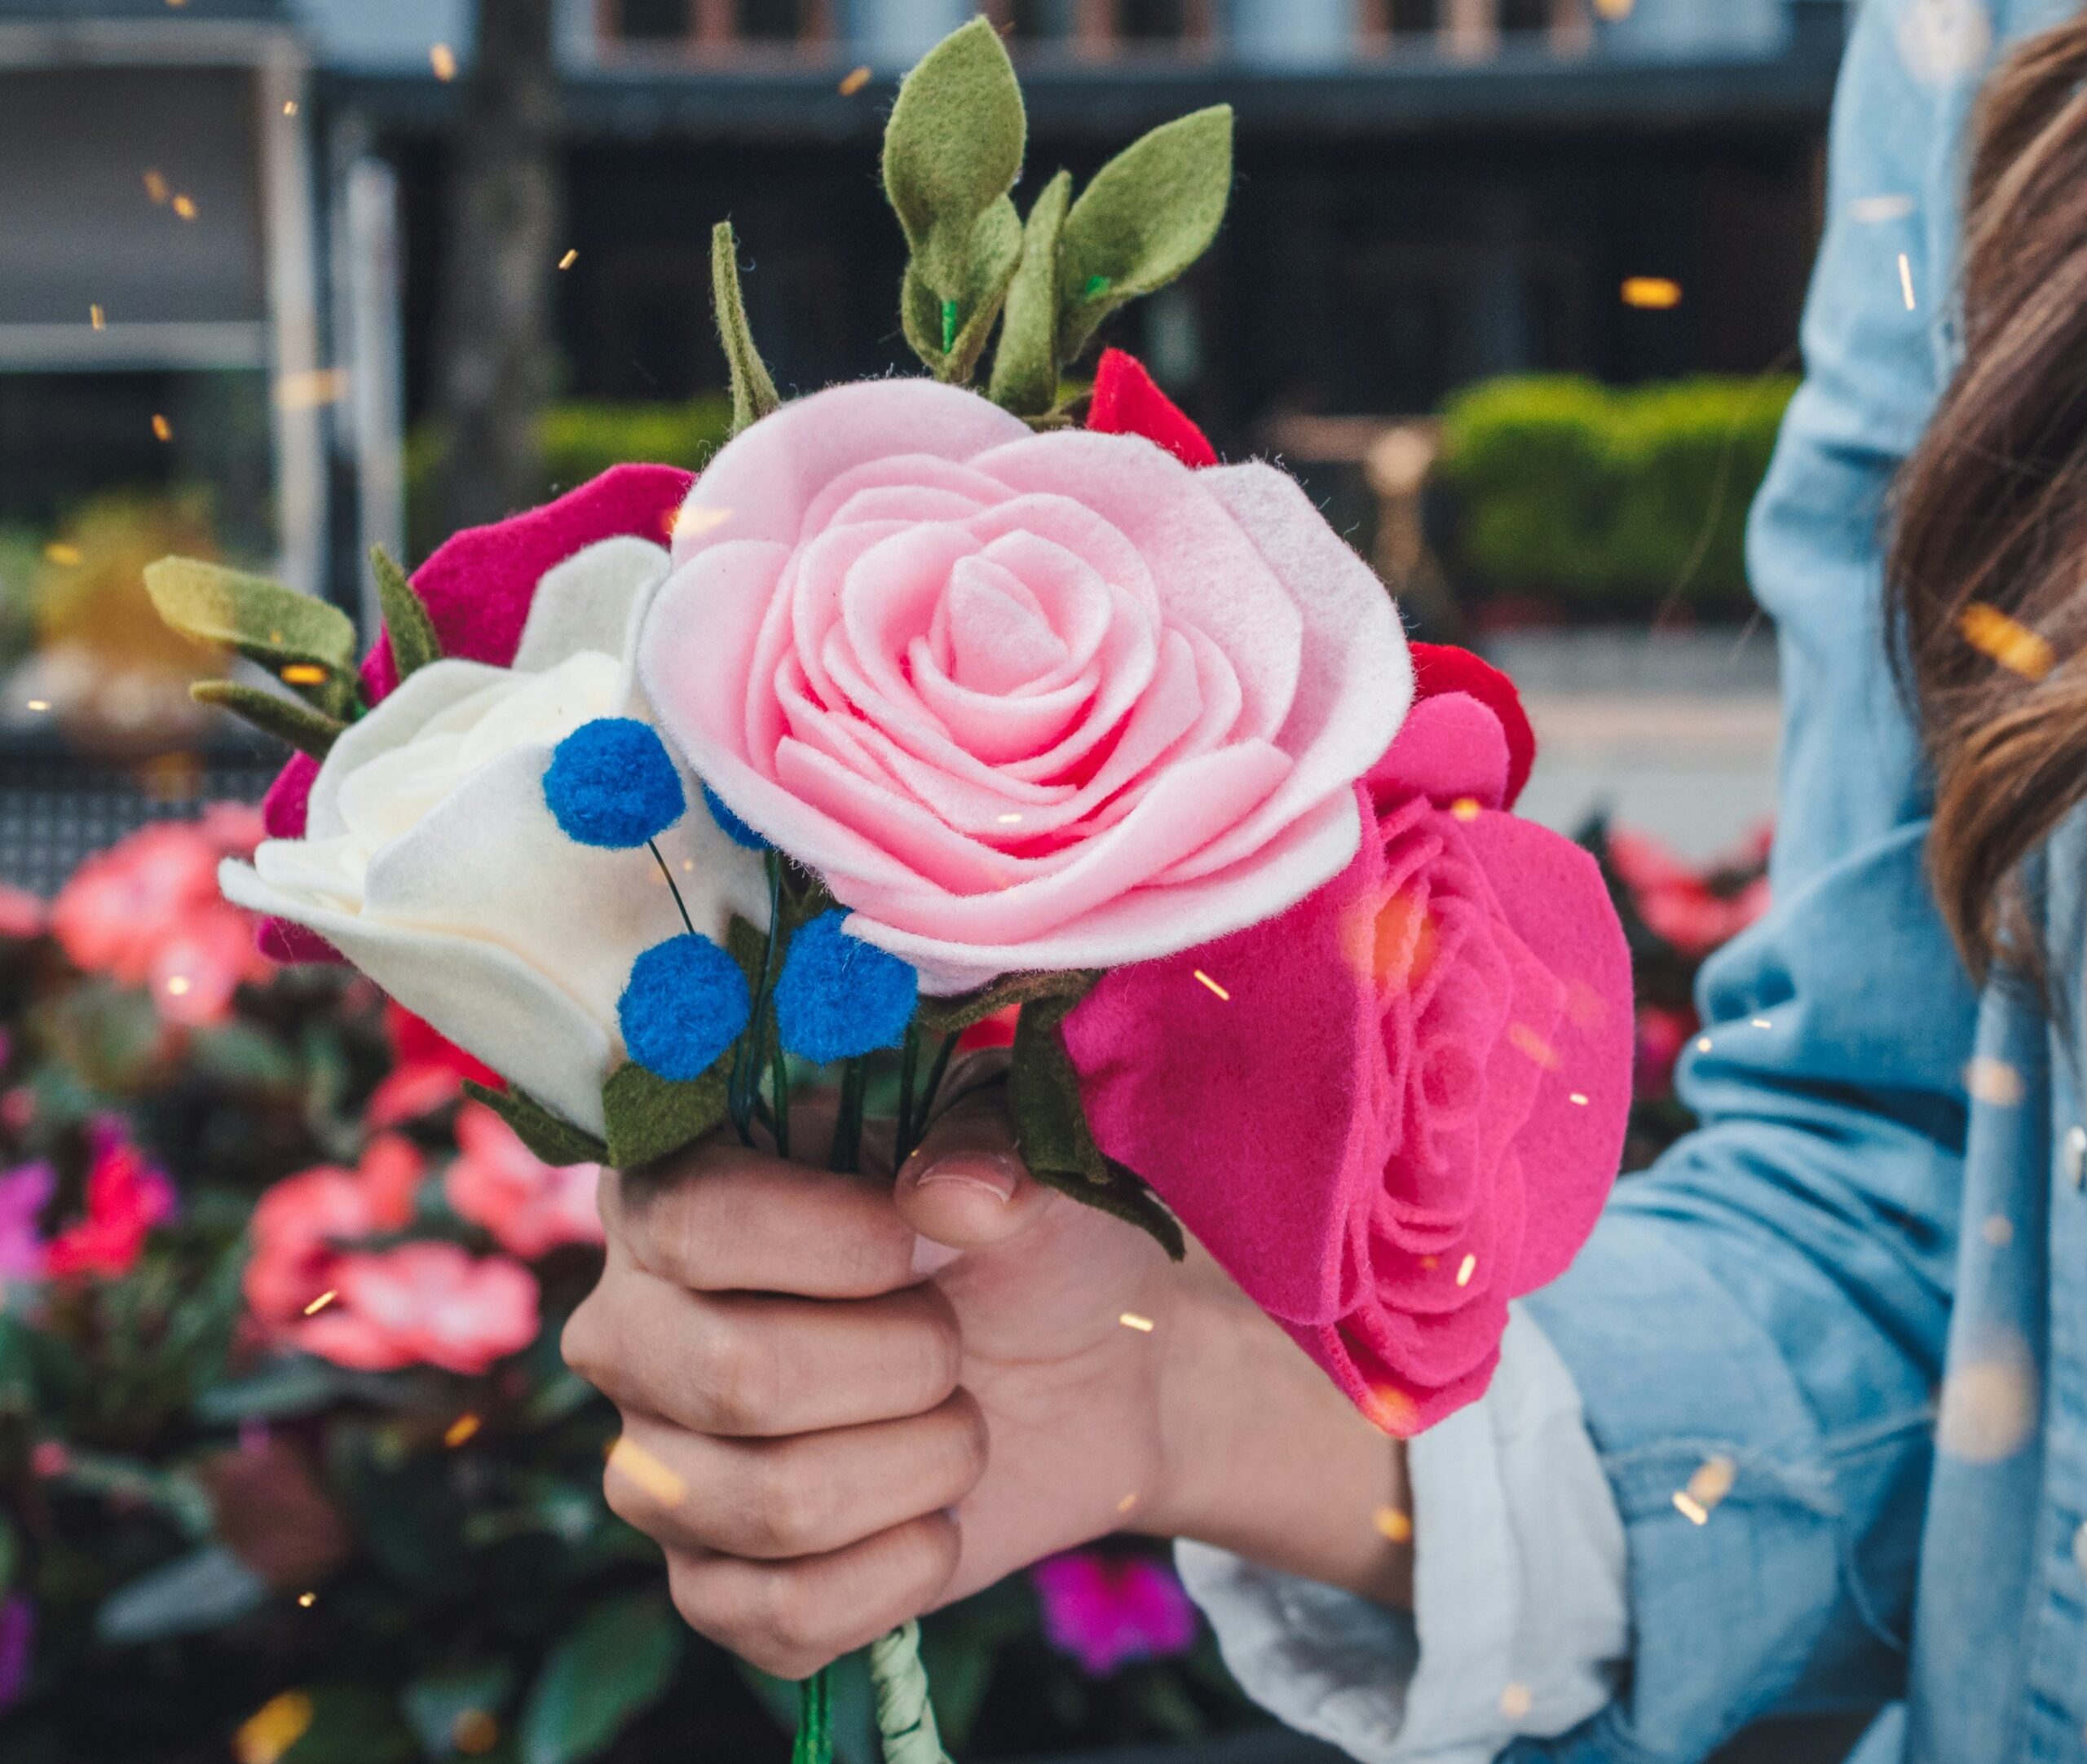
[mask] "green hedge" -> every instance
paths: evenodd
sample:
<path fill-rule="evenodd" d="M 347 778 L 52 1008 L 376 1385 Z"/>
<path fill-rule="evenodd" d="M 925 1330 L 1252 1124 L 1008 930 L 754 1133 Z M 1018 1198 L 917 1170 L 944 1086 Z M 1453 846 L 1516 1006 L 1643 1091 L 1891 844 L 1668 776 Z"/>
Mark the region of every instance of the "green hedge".
<path fill-rule="evenodd" d="M 545 500 L 587 481 L 618 463 L 639 461 L 699 469 L 730 435 L 730 401 L 721 395 L 708 395 L 685 403 L 655 404 L 573 399 L 554 404 L 543 414 L 541 434 L 545 466 L 542 496 Z M 440 426 L 430 421 L 417 426 L 407 447 L 407 501 L 413 556 L 424 557 L 443 537 L 435 483 L 444 451 Z"/>
<path fill-rule="evenodd" d="M 1706 377 L 1623 390 L 1575 377 L 1516 377 L 1480 382 L 1457 395 L 1445 410 L 1441 477 L 1455 494 L 1460 571 L 1484 590 L 1553 599 L 1574 612 L 1596 616 L 1635 611 L 1674 595 L 1699 610 L 1727 609 L 1746 601 L 1743 536 L 1748 509 L 1764 474 L 1795 379 L 1780 376 L 1741 379 Z"/>

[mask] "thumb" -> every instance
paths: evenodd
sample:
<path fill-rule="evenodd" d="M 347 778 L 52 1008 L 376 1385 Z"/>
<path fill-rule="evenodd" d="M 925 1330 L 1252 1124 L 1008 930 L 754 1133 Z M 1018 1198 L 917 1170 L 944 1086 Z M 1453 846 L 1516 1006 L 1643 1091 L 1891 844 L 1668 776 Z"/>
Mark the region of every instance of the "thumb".
<path fill-rule="evenodd" d="M 966 1095 L 936 1120 L 899 1173 L 893 1196 L 898 1212 L 921 1237 L 954 1252 L 999 1248 L 1028 1230 L 1044 1210 L 1051 1194 L 1030 1175 L 1017 1153 L 1004 1105 L 1004 1086 L 995 1086 Z M 927 1254 L 916 1258 L 916 1267 L 929 1273 L 955 1258 Z"/>

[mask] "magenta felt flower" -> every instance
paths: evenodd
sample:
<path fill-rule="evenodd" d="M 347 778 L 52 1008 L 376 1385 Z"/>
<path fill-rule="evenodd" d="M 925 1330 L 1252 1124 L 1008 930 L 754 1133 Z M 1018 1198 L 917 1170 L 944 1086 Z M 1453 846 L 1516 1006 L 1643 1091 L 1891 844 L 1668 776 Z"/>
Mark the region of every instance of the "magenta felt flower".
<path fill-rule="evenodd" d="M 1632 1034 L 1628 951 L 1595 862 L 1571 842 L 1504 812 L 1509 752 L 1500 717 L 1465 691 L 1423 699 L 1359 792 L 1371 830 L 1344 874 L 1281 917 L 1176 957 L 1113 971 L 1066 1021 L 1065 1035 L 1101 1148 L 1146 1178 L 1253 1299 L 1276 1317 L 1366 1413 L 1401 1436 L 1419 1431 L 1482 1392 L 1496 1362 L 1508 1300 L 1555 1278 L 1586 1239 L 1615 1175 L 1630 1100 Z"/>
<path fill-rule="evenodd" d="M 1030 1570 L 1047 1638 L 1055 1648 L 1074 1657 L 1091 1676 L 1105 1677 L 1130 1661 L 1180 1654 L 1194 1645 L 1198 1622 L 1193 1605 L 1176 1576 L 1159 1563 L 1139 1556 L 1114 1557 L 1082 1550 L 1047 1559 Z"/>
<path fill-rule="evenodd" d="M 1407 707 L 1412 672 L 1389 598 L 1291 479 L 1264 464 L 1197 470 L 1141 435 L 1063 430 L 1039 434 L 977 395 L 928 381 L 890 380 L 842 386 L 784 406 L 725 448 L 684 505 L 674 543 L 675 572 L 655 602 L 640 647 L 640 674 L 664 728 L 736 816 L 827 879 L 859 936 L 916 964 L 929 991 L 953 991 L 1009 970 L 1112 965 L 1176 950 L 1277 914 L 1342 869 L 1361 836 L 1352 783 L 1384 750 Z"/>

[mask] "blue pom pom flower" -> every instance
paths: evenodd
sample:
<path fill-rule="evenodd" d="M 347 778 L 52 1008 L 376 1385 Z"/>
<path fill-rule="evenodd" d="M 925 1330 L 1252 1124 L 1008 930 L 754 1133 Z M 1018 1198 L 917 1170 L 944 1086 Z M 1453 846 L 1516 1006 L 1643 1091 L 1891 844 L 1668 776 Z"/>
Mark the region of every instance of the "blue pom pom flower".
<path fill-rule="evenodd" d="M 617 849 L 640 847 L 677 822 L 686 808 L 679 773 L 657 734 L 646 723 L 630 718 L 598 718 L 580 726 L 558 746 L 543 781 L 546 801 L 563 831 L 576 842 L 593 847 Z"/>
<path fill-rule="evenodd" d="M 702 796 L 708 811 L 720 830 L 742 848 L 756 851 L 764 851 L 769 849 L 769 842 L 733 812 L 706 783 L 702 785 Z"/>
<path fill-rule="evenodd" d="M 619 1003 L 619 1022 L 631 1058 L 662 1078 L 683 1082 L 702 1075 L 732 1044 L 750 1021 L 752 1004 L 745 976 L 737 963 L 718 944 L 699 934 L 684 934 L 652 946 L 638 955 Z"/>
<path fill-rule="evenodd" d="M 809 922 L 792 937 L 774 993 L 780 1039 L 788 1052 L 823 1065 L 901 1043 L 914 1012 L 918 995 L 918 973 L 909 964 L 843 931 L 845 912 L 832 910 Z"/>

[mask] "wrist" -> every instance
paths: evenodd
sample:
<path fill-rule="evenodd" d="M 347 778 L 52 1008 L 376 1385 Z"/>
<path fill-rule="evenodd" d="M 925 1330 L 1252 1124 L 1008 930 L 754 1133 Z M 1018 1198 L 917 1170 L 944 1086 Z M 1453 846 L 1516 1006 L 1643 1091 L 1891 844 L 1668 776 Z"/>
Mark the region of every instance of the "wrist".
<path fill-rule="evenodd" d="M 1185 1277 L 1168 1334 L 1168 1358 L 1161 1383 L 1161 1497 L 1141 1515 L 1138 1529 L 1206 1542 L 1279 1570 L 1339 1587 L 1389 1606 L 1411 1606 L 1412 1529 L 1404 1446 L 1367 1421 L 1281 1329 L 1219 1277 L 1206 1280 Z"/>

